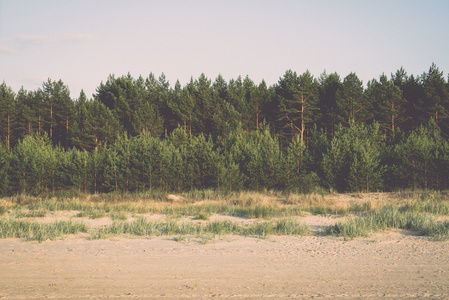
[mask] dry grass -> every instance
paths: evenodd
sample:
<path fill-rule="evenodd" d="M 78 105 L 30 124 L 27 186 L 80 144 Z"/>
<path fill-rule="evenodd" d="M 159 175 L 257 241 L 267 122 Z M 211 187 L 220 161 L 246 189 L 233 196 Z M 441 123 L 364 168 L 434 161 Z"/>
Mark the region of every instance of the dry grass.
<path fill-rule="evenodd" d="M 45 218 L 59 211 L 74 212 L 74 218 L 86 218 L 90 219 L 109 218 L 114 222 L 131 223 L 141 217 L 151 215 L 163 215 L 172 220 L 186 218 L 207 223 L 212 223 L 211 216 L 216 215 L 258 220 L 265 220 L 250 230 L 252 235 L 263 236 L 273 233 L 278 234 L 282 231 L 273 222 L 282 219 L 309 214 L 331 215 L 338 216 L 352 216 L 352 218 L 364 218 L 368 215 L 394 205 L 400 214 L 411 213 L 418 216 L 422 214 L 430 214 L 434 216 L 449 216 L 449 198 L 448 193 L 431 191 L 384 193 L 344 194 L 287 194 L 275 191 L 222 193 L 211 190 L 206 190 L 177 194 L 150 193 L 144 194 L 101 194 L 97 195 L 77 194 L 53 194 L 40 197 L 34 197 L 23 195 L 0 199 L 0 219 L 18 220 L 26 218 L 39 222 L 39 218 Z M 366 226 L 365 221 L 356 220 L 352 223 L 345 224 L 352 230 L 356 227 L 364 228 L 362 236 L 374 230 L 370 226 Z M 341 223 L 339 227 L 329 228 L 334 232 L 346 230 Z M 184 235 L 184 231 L 177 229 L 176 234 Z M 292 224 L 283 222 L 284 225 Z M 245 230 L 240 230 L 240 235 Z M 346 235 L 339 232 L 338 235 Z M 421 232 L 431 232 L 425 230 Z"/>

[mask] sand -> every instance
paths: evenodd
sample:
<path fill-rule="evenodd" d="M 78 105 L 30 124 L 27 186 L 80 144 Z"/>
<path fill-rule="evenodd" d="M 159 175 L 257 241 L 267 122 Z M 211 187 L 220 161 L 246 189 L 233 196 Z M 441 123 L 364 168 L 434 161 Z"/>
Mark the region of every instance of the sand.
<path fill-rule="evenodd" d="M 179 242 L 170 237 L 144 238 L 119 237 L 106 240 L 87 240 L 87 235 L 70 236 L 62 240 L 39 243 L 13 239 L 0 240 L 0 299 L 67 298 L 83 299 L 92 298 L 166 298 L 170 299 L 187 298 L 230 298 L 247 299 L 270 298 L 308 298 L 312 297 L 333 298 L 418 298 L 449 299 L 449 242 L 436 242 L 427 237 L 415 236 L 412 231 L 392 230 L 367 238 L 362 238 L 346 241 L 341 238 L 317 235 L 304 237 L 294 236 L 272 236 L 265 240 L 252 237 L 232 236 L 217 237 L 205 244 L 192 237 Z M 308 216 L 301 219 L 319 232 L 323 226 L 336 221 L 332 217 Z"/>

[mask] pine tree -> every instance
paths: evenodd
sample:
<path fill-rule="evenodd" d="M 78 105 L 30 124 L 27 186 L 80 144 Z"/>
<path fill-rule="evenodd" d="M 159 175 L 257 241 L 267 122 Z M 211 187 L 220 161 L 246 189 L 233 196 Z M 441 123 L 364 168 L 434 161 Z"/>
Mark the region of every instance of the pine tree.
<path fill-rule="evenodd" d="M 337 118 L 341 123 L 347 126 L 364 122 L 370 119 L 369 114 L 371 107 L 364 94 L 364 90 L 362 81 L 357 76 L 355 73 L 351 73 L 344 78 L 341 88 L 337 92 L 336 96 L 338 113 Z"/>
<path fill-rule="evenodd" d="M 171 109 L 172 113 L 178 121 L 178 125 L 182 125 L 185 132 L 192 136 L 192 120 L 194 112 L 195 103 L 194 101 L 194 97 L 186 86 L 182 90 L 178 81 L 175 86 L 175 90 L 173 96 L 169 100 L 168 105 Z"/>
<path fill-rule="evenodd" d="M 334 133 L 337 122 L 337 92 L 341 87 L 342 85 L 340 77 L 337 73 L 327 74 L 324 72 L 319 79 L 319 103 L 318 105 L 321 113 L 320 118 L 318 121 L 319 127 L 324 129 L 326 133 L 331 135 Z"/>
<path fill-rule="evenodd" d="M 413 75 L 409 76 L 402 67 L 392 76 L 393 83 L 401 89 L 404 100 L 404 104 L 403 106 L 405 111 L 404 114 L 403 128 L 407 133 L 417 128 L 422 125 L 427 123 L 429 116 L 425 113 L 424 102 L 424 91 L 422 86 L 418 79 L 416 79 Z"/>
<path fill-rule="evenodd" d="M 92 123 L 93 117 L 88 109 L 89 104 L 87 103 L 87 99 L 85 94 L 83 90 L 81 90 L 79 98 L 75 101 L 75 119 L 69 133 L 70 140 L 70 144 L 84 151 L 88 151 L 92 150 L 95 146 L 95 140 L 93 124 Z"/>
<path fill-rule="evenodd" d="M 398 159 L 399 164 L 396 168 L 396 176 L 400 177 L 406 185 L 405 188 L 439 189 L 447 186 L 448 182 L 447 178 L 448 154 L 449 145 L 441 136 L 440 132 L 432 118 L 426 126 L 421 126 L 417 129 L 411 132 L 405 140 L 394 147 L 394 152 Z"/>
<path fill-rule="evenodd" d="M 263 113 L 265 105 L 269 102 L 270 98 L 269 90 L 268 89 L 265 81 L 263 79 L 262 82 L 258 85 L 260 86 L 254 86 L 254 87 L 251 94 L 251 105 L 252 119 L 255 125 L 255 129 L 259 131 L 259 124 L 260 124 L 263 117 L 264 117 L 264 113 Z"/>
<path fill-rule="evenodd" d="M 16 99 L 16 107 L 17 109 L 16 114 L 17 116 L 16 121 L 16 125 L 14 129 L 14 134 L 16 141 L 22 139 L 27 135 L 30 135 L 37 131 L 37 123 L 34 110 L 33 112 L 33 92 L 28 92 L 22 88 L 18 92 Z"/>
<path fill-rule="evenodd" d="M 13 150 L 11 156 L 11 166 L 15 166 L 10 169 L 11 173 L 10 177 L 13 184 L 13 190 L 26 194 L 33 194 L 35 195 L 50 191 L 54 191 L 56 182 L 55 173 L 57 169 L 57 165 L 59 150 L 51 145 L 49 138 L 45 136 L 34 135 L 32 136 L 27 136 L 16 145 Z"/>
<path fill-rule="evenodd" d="M 423 88 L 424 94 L 424 106 L 426 110 L 426 113 L 434 119 L 436 125 L 445 124 L 446 128 L 444 129 L 449 129 L 448 125 L 446 121 L 448 119 L 449 115 L 447 108 L 449 105 L 449 91 L 447 91 L 445 79 L 442 72 L 440 72 L 437 66 L 433 63 L 429 69 L 429 71 L 421 76 L 421 80 Z"/>
<path fill-rule="evenodd" d="M 6 196 L 10 194 L 12 190 L 11 188 L 10 181 L 10 159 L 11 161 L 10 155 L 10 151 L 8 151 L 1 143 L 0 146 L 0 196 Z"/>
<path fill-rule="evenodd" d="M 307 71 L 298 77 L 296 73 L 288 70 L 278 82 L 277 94 L 279 98 L 279 105 L 280 119 L 284 123 L 284 127 L 289 128 L 291 139 L 293 142 L 299 133 L 301 143 L 304 143 L 306 131 L 306 124 L 313 122 L 317 119 L 319 109 L 317 105 L 318 101 L 318 83 L 313 77 L 309 71 Z"/>
<path fill-rule="evenodd" d="M 10 150 L 12 142 L 13 135 L 12 134 L 15 119 L 16 115 L 15 95 L 11 88 L 7 86 L 4 81 L 0 86 L 0 131 L 1 141 L 3 145 L 5 145 L 7 150 Z"/>
<path fill-rule="evenodd" d="M 207 136 L 212 132 L 212 118 L 214 113 L 216 109 L 216 104 L 214 100 L 213 94 L 213 90 L 211 84 L 211 80 L 207 78 L 204 74 L 201 74 L 199 78 L 193 82 L 193 79 L 187 86 L 189 91 L 193 96 L 195 100 L 194 114 L 192 122 L 192 131 L 197 134 L 202 133 Z"/>
<path fill-rule="evenodd" d="M 374 117 L 386 134 L 387 132 L 392 133 L 403 121 L 404 111 L 403 106 L 405 101 L 402 96 L 402 92 L 398 86 L 396 86 L 392 80 L 388 80 L 384 74 L 380 76 L 380 81 L 373 80 L 369 82 L 366 94 L 372 104 L 373 102 L 374 110 Z"/>

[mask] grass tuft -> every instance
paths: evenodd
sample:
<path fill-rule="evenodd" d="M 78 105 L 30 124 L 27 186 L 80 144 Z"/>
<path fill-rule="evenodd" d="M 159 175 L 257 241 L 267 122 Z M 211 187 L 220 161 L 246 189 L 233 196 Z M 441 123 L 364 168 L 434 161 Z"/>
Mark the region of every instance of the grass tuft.
<path fill-rule="evenodd" d="M 423 235 L 432 236 L 440 240 L 449 239 L 449 222 L 442 222 L 436 221 L 434 217 L 428 214 L 418 213 L 411 211 L 403 211 L 399 206 L 389 206 L 383 208 L 374 210 L 367 213 L 364 216 L 355 218 L 342 222 L 336 224 L 327 228 L 326 233 L 332 235 L 339 236 L 347 238 L 366 237 L 376 232 L 394 228 L 401 229 L 407 229 L 414 230 Z"/>
<path fill-rule="evenodd" d="M 69 221 L 60 221 L 48 224 L 37 223 L 11 219 L 0 219 L 0 238 L 24 238 L 28 241 L 36 240 L 40 243 L 49 239 L 54 240 L 65 235 L 72 234 L 76 234 L 80 232 L 87 232 L 88 228 L 85 224 Z"/>

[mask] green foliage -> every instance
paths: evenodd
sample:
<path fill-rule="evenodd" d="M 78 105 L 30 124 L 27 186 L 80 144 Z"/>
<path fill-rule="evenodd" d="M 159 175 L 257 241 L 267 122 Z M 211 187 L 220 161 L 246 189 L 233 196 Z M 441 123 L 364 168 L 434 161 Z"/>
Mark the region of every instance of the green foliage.
<path fill-rule="evenodd" d="M 440 189 L 447 188 L 449 185 L 448 179 L 449 155 L 449 144 L 441 135 L 440 131 L 436 126 L 432 119 L 426 127 L 422 126 L 409 134 L 405 141 L 396 144 L 391 155 L 396 163 L 392 165 L 392 173 L 399 178 L 399 182 L 403 182 L 403 188 Z"/>
<path fill-rule="evenodd" d="M 383 139 L 381 135 L 377 124 L 367 126 L 363 125 L 353 125 L 348 128 L 338 128 L 331 142 L 327 153 L 323 155 L 322 165 L 325 181 L 328 187 L 341 191 L 375 191 L 381 189 L 383 185 L 382 178 L 385 168 L 381 163 L 381 158 L 383 146 Z"/>
<path fill-rule="evenodd" d="M 87 227 L 85 224 L 68 221 L 59 221 L 48 224 L 44 224 L 33 222 L 23 221 L 19 221 L 12 219 L 0 219 L 0 238 L 24 238 L 28 241 L 37 240 L 35 241 L 42 242 L 48 240 L 54 240 L 65 235 L 72 234 L 76 234 L 80 232 L 87 232 Z"/>
<path fill-rule="evenodd" d="M 281 188 L 282 168 L 284 160 L 284 156 L 280 149 L 278 140 L 271 135 L 268 127 L 255 133 L 247 138 L 243 143 L 230 150 L 236 152 L 236 156 L 240 156 L 237 161 L 240 166 L 246 180 L 246 184 L 250 189 L 259 190 L 264 189 Z"/>
<path fill-rule="evenodd" d="M 362 217 L 350 219 L 349 221 L 340 222 L 335 225 L 328 227 L 326 233 L 347 238 L 351 238 L 363 236 L 366 237 L 376 232 L 392 228 L 403 229 L 409 229 L 414 230 L 423 235 L 429 235 L 441 240 L 445 239 L 449 239 L 449 222 L 436 221 L 432 216 L 424 214 L 419 214 L 408 211 L 403 212 L 396 206 L 391 206 L 380 209 L 371 211 Z"/>
<path fill-rule="evenodd" d="M 9 195 L 11 190 L 12 190 L 10 184 L 10 160 L 11 162 L 10 154 L 5 147 L 1 144 L 0 145 L 0 195 Z"/>
<path fill-rule="evenodd" d="M 279 81 L 277 88 L 277 95 L 279 99 L 279 117 L 283 125 L 286 129 L 285 136 L 289 136 L 293 140 L 299 135 L 302 145 L 305 139 L 306 125 L 309 123 L 316 121 L 318 113 L 318 83 L 308 70 L 300 76 L 290 70 L 289 69 Z"/>
<path fill-rule="evenodd" d="M 408 76 L 403 67 L 388 79 L 385 75 L 369 82 L 366 90 L 355 73 L 351 73 L 341 81 L 339 74 L 322 74 L 317 81 L 308 70 L 300 75 L 288 69 L 275 85 L 268 87 L 263 80 L 258 86 L 248 76 L 226 81 L 221 75 L 213 82 L 203 74 L 183 86 L 178 81 L 172 89 L 164 74 L 156 78 L 152 73 L 146 78 L 134 78 L 129 74 L 119 77 L 111 75 L 98 87 L 93 99 L 88 99 L 82 90 L 77 100 L 71 100 L 69 88 L 61 81 L 46 80 L 37 91 L 19 90 L 16 95 L 4 81 L 0 86 L 0 195 L 54 193 L 64 190 L 75 190 L 86 193 L 116 193 L 157 191 L 165 193 L 209 189 L 222 192 L 270 189 L 308 193 L 324 189 L 343 191 L 361 191 L 394 190 L 403 188 L 422 189 L 445 189 L 449 187 L 449 153 L 448 82 L 436 65 L 432 64 L 428 71 L 417 77 Z"/>
<path fill-rule="evenodd" d="M 269 221 L 257 222 L 253 224 L 243 225 L 228 220 L 224 221 L 213 221 L 201 224 L 190 222 L 178 222 L 171 220 L 164 222 L 151 222 L 141 217 L 131 222 L 122 222 L 116 221 L 111 225 L 104 227 L 92 232 L 90 238 L 93 239 L 102 239 L 112 235 L 121 235 L 125 234 L 129 235 L 146 236 L 167 236 L 180 235 L 181 237 L 174 238 L 178 241 L 184 240 L 186 235 L 196 235 L 204 239 L 206 235 L 219 236 L 233 234 L 246 236 L 251 235 L 261 238 L 266 238 L 273 234 L 282 235 L 306 235 L 310 234 L 310 230 L 308 226 L 293 220 L 287 219 L 281 219 L 277 222 Z"/>
<path fill-rule="evenodd" d="M 349 73 L 344 79 L 340 89 L 339 88 L 336 94 L 336 106 L 338 113 L 338 120 L 346 126 L 357 124 L 369 120 L 370 109 L 371 104 L 365 96 L 362 82 L 355 73 Z"/>
<path fill-rule="evenodd" d="M 12 140 L 13 123 L 16 115 L 15 113 L 16 107 L 14 99 L 15 95 L 11 88 L 7 86 L 4 81 L 0 86 L 0 136 L 1 140 L 0 143 L 5 146 L 9 150 L 12 145 Z"/>
<path fill-rule="evenodd" d="M 11 163 L 16 167 L 11 170 L 11 181 L 13 184 L 13 190 L 23 193 L 36 194 L 41 194 L 48 191 L 54 190 L 56 182 L 55 174 L 57 166 L 60 149 L 51 145 L 49 139 L 45 136 L 40 136 L 36 135 L 26 137 L 16 145 L 11 154 Z"/>
<path fill-rule="evenodd" d="M 374 105 L 375 118 L 385 132 L 389 131 L 390 133 L 394 132 L 397 127 L 405 122 L 404 113 L 405 115 L 404 109 L 405 99 L 403 98 L 402 91 L 399 87 L 394 84 L 393 80 L 388 80 L 385 74 L 381 74 L 379 81 L 373 80 L 368 83 L 368 87 L 366 93 L 370 103 Z"/>

